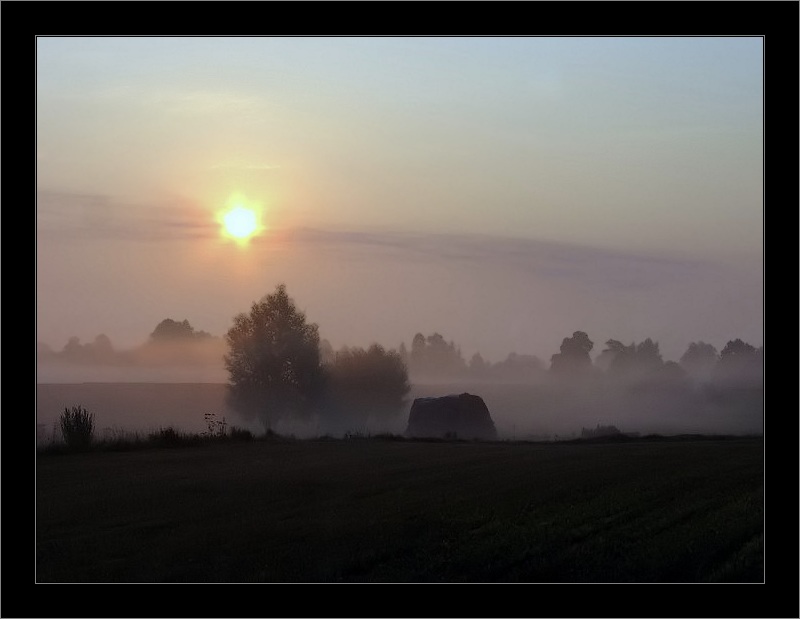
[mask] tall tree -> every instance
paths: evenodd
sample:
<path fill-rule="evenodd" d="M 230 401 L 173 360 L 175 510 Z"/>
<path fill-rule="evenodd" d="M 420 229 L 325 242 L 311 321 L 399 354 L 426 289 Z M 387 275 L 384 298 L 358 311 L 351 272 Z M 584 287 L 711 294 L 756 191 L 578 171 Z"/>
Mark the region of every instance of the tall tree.
<path fill-rule="evenodd" d="M 719 359 L 716 370 L 717 377 L 725 380 L 742 381 L 763 380 L 763 347 L 758 349 L 738 338 L 728 341 L 720 353 Z"/>
<path fill-rule="evenodd" d="M 195 334 L 194 329 L 186 319 L 178 321 L 168 318 L 161 321 L 156 327 L 150 336 L 151 341 L 157 341 L 161 342 L 192 339 Z"/>
<path fill-rule="evenodd" d="M 426 337 L 418 332 L 413 338 L 409 360 L 409 370 L 417 377 L 423 376 L 431 378 L 454 378 L 465 374 L 467 370 L 467 365 L 463 358 L 460 348 L 452 341 L 447 342 L 441 334 L 434 333 Z"/>
<path fill-rule="evenodd" d="M 249 314 L 241 313 L 234 318 L 234 323 L 225 336 L 230 351 L 224 358 L 229 375 L 229 403 L 245 415 L 258 415 L 267 428 L 282 418 L 307 414 L 311 412 L 321 396 L 324 385 L 324 376 L 320 360 L 320 342 L 317 324 L 306 322 L 305 314 L 298 310 L 294 302 L 288 295 L 284 284 L 279 284 L 274 292 L 253 303 Z"/>
<path fill-rule="evenodd" d="M 551 358 L 551 371 L 556 373 L 573 374 L 583 373 L 591 369 L 592 365 L 591 358 L 589 354 L 593 347 L 593 343 L 585 332 L 576 330 L 570 338 L 564 338 L 560 347 L 560 353 L 554 354 Z"/>
<path fill-rule="evenodd" d="M 659 344 L 648 338 L 636 346 L 635 354 L 636 360 L 636 364 L 641 372 L 646 373 L 659 370 L 663 365 L 663 360 L 659 348 Z"/>
<path fill-rule="evenodd" d="M 680 358 L 679 363 L 689 375 L 695 379 L 704 381 L 710 379 L 719 357 L 717 349 L 712 345 L 699 340 L 698 342 L 691 342 L 684 354 Z"/>
<path fill-rule="evenodd" d="M 407 369 L 399 354 L 392 350 L 386 350 L 380 345 L 374 344 L 367 349 L 359 348 L 344 348 L 336 353 L 333 361 L 327 368 L 327 397 L 331 413 L 334 418 L 329 420 L 330 425 L 345 425 L 344 430 L 351 430 L 366 423 L 371 419 L 373 423 L 381 423 L 395 418 L 402 410 L 405 404 L 405 397 L 410 390 Z"/>

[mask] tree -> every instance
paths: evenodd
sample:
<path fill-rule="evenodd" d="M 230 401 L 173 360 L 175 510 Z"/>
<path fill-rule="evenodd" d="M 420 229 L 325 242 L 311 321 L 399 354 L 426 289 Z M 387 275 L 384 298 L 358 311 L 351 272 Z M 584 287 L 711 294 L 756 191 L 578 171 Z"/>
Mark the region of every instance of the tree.
<path fill-rule="evenodd" d="M 584 372 L 592 368 L 591 358 L 589 354 L 593 347 L 593 343 L 585 332 L 580 331 L 576 331 L 571 338 L 564 338 L 560 347 L 560 353 L 554 354 L 551 358 L 551 370 L 554 372 L 571 374 Z"/>
<path fill-rule="evenodd" d="M 90 349 L 92 358 L 95 362 L 110 362 L 114 360 L 115 356 L 115 352 L 113 346 L 109 337 L 104 334 L 96 335 L 94 342 L 91 345 Z"/>
<path fill-rule="evenodd" d="M 658 342 L 654 342 L 651 338 L 647 338 L 638 344 L 634 342 L 627 346 L 616 340 L 611 339 L 606 342 L 606 348 L 596 360 L 598 366 L 602 365 L 606 366 L 609 373 L 620 377 L 637 380 L 659 376 L 664 367 L 664 363 L 660 350 Z M 675 376 L 675 368 L 670 367 L 670 374 Z"/>
<path fill-rule="evenodd" d="M 335 352 L 330 342 L 326 339 L 322 339 L 320 343 L 320 362 L 324 365 L 328 365 L 332 364 L 335 358 Z"/>
<path fill-rule="evenodd" d="M 398 353 L 406 368 L 408 367 L 410 357 L 407 349 L 404 343 L 402 341 L 398 348 Z"/>
<path fill-rule="evenodd" d="M 311 412 L 321 396 L 324 385 L 324 375 L 320 360 L 320 342 L 317 324 L 306 322 L 305 314 L 297 309 L 294 302 L 288 295 L 284 284 L 279 284 L 273 293 L 253 303 L 249 314 L 241 313 L 234 318 L 234 323 L 225 336 L 230 351 L 223 358 L 229 374 L 228 398 L 232 407 L 246 415 L 257 415 L 268 429 L 281 418 L 306 415 Z"/>
<path fill-rule="evenodd" d="M 737 363 L 741 360 L 749 360 L 753 359 L 756 352 L 755 347 L 737 338 L 737 339 L 729 341 L 727 343 L 720 353 L 720 362 L 725 363 Z"/>
<path fill-rule="evenodd" d="M 426 338 L 421 333 L 417 333 L 413 338 L 409 362 L 410 369 L 414 375 L 440 379 L 457 377 L 465 374 L 467 370 L 467 365 L 463 358 L 460 348 L 453 341 L 447 342 L 441 334 L 434 333 Z"/>
<path fill-rule="evenodd" d="M 757 349 L 752 345 L 737 338 L 729 341 L 720 353 L 716 369 L 717 378 L 730 381 L 763 381 L 763 347 Z"/>
<path fill-rule="evenodd" d="M 362 348 L 344 348 L 336 353 L 333 363 L 327 367 L 326 391 L 332 415 L 339 425 L 364 425 L 370 417 L 377 422 L 391 420 L 401 412 L 405 405 L 405 397 L 410 390 L 407 368 L 398 352 L 386 350 L 378 344 L 374 344 L 366 350 Z M 345 431 L 353 428 L 345 426 Z"/>
<path fill-rule="evenodd" d="M 154 342 L 165 342 L 184 341 L 211 338 L 210 334 L 204 331 L 196 331 L 186 319 L 180 322 L 167 318 L 158 324 L 150 336 L 150 340 Z"/>
<path fill-rule="evenodd" d="M 85 356 L 85 347 L 80 343 L 80 339 L 76 336 L 71 336 L 61 352 L 63 357 L 69 360 L 82 360 Z"/>
<path fill-rule="evenodd" d="M 636 358 L 636 364 L 643 373 L 647 373 L 659 370 L 663 365 L 663 360 L 659 348 L 658 342 L 654 342 L 651 338 L 647 338 L 636 346 L 635 354 Z"/>
<path fill-rule="evenodd" d="M 636 345 L 632 344 L 629 348 L 618 340 L 610 339 L 606 343 L 606 347 L 597 357 L 595 361 L 595 365 L 605 371 L 611 370 L 612 364 L 618 359 L 628 354 L 633 354 Z"/>
<path fill-rule="evenodd" d="M 713 345 L 701 341 L 690 343 L 686 351 L 680 358 L 679 363 L 689 375 L 699 380 L 707 380 L 711 378 L 715 366 L 719 357 L 717 350 Z"/>
<path fill-rule="evenodd" d="M 539 358 L 533 355 L 519 354 L 513 352 L 508 355 L 506 359 L 491 366 L 490 372 L 493 379 L 503 381 L 526 382 L 530 382 L 536 379 L 544 369 L 544 364 Z"/>
<path fill-rule="evenodd" d="M 488 372 L 490 364 L 485 361 L 480 353 L 481 352 L 475 352 L 468 365 L 470 374 L 471 374 L 472 378 L 484 378 Z"/>

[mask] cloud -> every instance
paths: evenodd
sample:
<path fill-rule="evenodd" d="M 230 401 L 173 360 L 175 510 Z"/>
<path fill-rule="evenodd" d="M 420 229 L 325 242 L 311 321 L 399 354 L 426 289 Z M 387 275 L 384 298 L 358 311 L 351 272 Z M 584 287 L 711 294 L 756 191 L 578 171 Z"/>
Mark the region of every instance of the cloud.
<path fill-rule="evenodd" d="M 449 234 L 402 231 L 342 230 L 311 228 L 272 229 L 251 241 L 251 249 L 269 251 L 323 250 L 341 259 L 369 264 L 378 260 L 421 265 L 431 264 L 448 265 L 461 273 L 480 268 L 483 273 L 489 271 L 504 277 L 513 275 L 570 287 L 589 295 L 607 296 L 616 292 L 630 293 L 679 288 L 733 286 L 738 275 L 734 267 L 711 261 L 644 252 L 622 251 L 553 241 L 474 234 Z M 208 212 L 191 204 L 172 203 L 141 205 L 120 203 L 105 195 L 42 191 L 37 196 L 37 228 L 40 238 L 85 239 L 120 239 L 150 241 L 185 239 L 209 239 L 218 237 L 218 225 Z"/>
<path fill-rule="evenodd" d="M 82 240 L 93 239 L 128 240 L 165 240 L 211 238 L 217 236 L 217 224 L 210 219 L 205 211 L 190 204 L 136 204 L 119 202 L 107 195 L 44 190 L 37 193 L 37 237 Z"/>
<path fill-rule="evenodd" d="M 287 243 L 333 248 L 343 250 L 358 248 L 388 256 L 399 254 L 405 259 L 421 261 L 440 260 L 455 262 L 465 265 L 476 264 L 511 271 L 529 273 L 540 279 L 555 281 L 569 281 L 586 285 L 633 290 L 644 290 L 672 282 L 698 282 L 723 276 L 726 270 L 722 265 L 708 261 L 647 253 L 625 252 L 588 246 L 531 239 L 470 234 L 443 234 L 398 232 L 338 231 L 303 228 L 289 231 L 285 237 Z"/>
<path fill-rule="evenodd" d="M 336 230 L 305 227 L 270 231 L 267 235 L 253 240 L 253 248 L 321 248 L 347 255 L 349 259 L 380 257 L 416 262 L 444 261 L 466 265 L 480 265 L 530 274 L 542 279 L 634 290 L 648 289 L 668 282 L 695 281 L 724 276 L 725 266 L 707 261 L 641 252 L 627 252 L 589 246 L 532 239 L 473 234 L 448 234 L 400 231 Z M 191 204 L 132 204 L 117 202 L 106 195 L 47 191 L 39 191 L 37 203 L 37 227 L 41 236 L 80 237 L 151 240 L 184 238 L 189 239 L 211 238 L 218 236 L 217 225 L 206 211 Z"/>

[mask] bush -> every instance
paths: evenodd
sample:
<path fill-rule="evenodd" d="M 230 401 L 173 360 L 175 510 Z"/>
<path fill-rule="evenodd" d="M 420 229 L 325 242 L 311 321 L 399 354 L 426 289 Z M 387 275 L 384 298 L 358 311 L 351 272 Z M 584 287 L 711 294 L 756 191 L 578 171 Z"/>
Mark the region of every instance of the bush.
<path fill-rule="evenodd" d="M 227 423 L 225 416 L 219 421 L 214 413 L 205 413 L 204 418 L 207 428 L 206 432 L 202 433 L 202 436 L 208 438 L 225 438 L 226 435 Z"/>
<path fill-rule="evenodd" d="M 236 426 L 231 426 L 229 435 L 231 440 L 248 441 L 254 439 L 252 432 L 249 430 L 244 428 L 240 428 Z"/>
<path fill-rule="evenodd" d="M 60 418 L 60 422 L 62 435 L 66 444 L 70 449 L 81 450 L 87 449 L 91 446 L 94 430 L 94 415 L 90 413 L 84 408 L 79 405 L 71 408 L 65 408 Z"/>
<path fill-rule="evenodd" d="M 369 349 L 355 348 L 346 348 L 336 353 L 333 362 L 327 366 L 328 380 L 328 394 L 330 414 L 344 427 L 364 427 L 371 418 L 373 423 L 393 419 L 402 411 L 405 405 L 405 397 L 410 390 L 406 366 L 398 353 L 374 344 Z"/>
<path fill-rule="evenodd" d="M 188 438 L 183 435 L 173 427 L 160 428 L 157 432 L 153 432 L 149 434 L 148 439 L 151 444 L 168 447 L 172 447 L 184 444 L 188 442 Z"/>

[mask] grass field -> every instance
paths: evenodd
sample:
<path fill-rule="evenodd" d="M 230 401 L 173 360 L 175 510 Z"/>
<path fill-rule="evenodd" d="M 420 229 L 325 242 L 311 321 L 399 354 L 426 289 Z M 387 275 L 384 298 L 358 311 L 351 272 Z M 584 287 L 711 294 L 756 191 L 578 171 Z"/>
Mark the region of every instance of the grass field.
<path fill-rule="evenodd" d="M 566 391 L 534 384 L 448 383 L 413 385 L 404 411 L 395 419 L 372 420 L 363 427 L 332 427 L 325 423 L 278 423 L 273 429 L 282 434 L 294 434 L 299 438 L 314 438 L 327 434 L 339 435 L 348 430 L 365 430 L 372 433 L 404 433 L 413 398 L 468 392 L 480 395 L 486 402 L 501 439 L 530 439 L 557 435 L 561 437 L 580 436 L 581 428 L 612 424 L 624 432 L 639 432 L 643 434 L 763 434 L 763 390 L 739 391 L 723 402 L 712 401 L 700 392 L 632 392 L 610 388 Z M 51 438 L 65 406 L 82 405 L 95 415 L 99 438 L 109 431 L 149 432 L 165 425 L 187 432 L 205 431 L 204 413 L 213 413 L 233 424 L 250 427 L 254 431 L 263 432 L 265 428 L 259 421 L 242 418 L 225 401 L 226 383 L 85 383 L 81 384 L 37 384 L 37 417 L 43 440 Z"/>
<path fill-rule="evenodd" d="M 166 449 L 37 456 L 37 582 L 761 582 L 763 578 L 763 438 L 744 438 L 596 443 L 490 443 L 393 441 L 372 438 L 322 441 L 263 440 Z"/>

